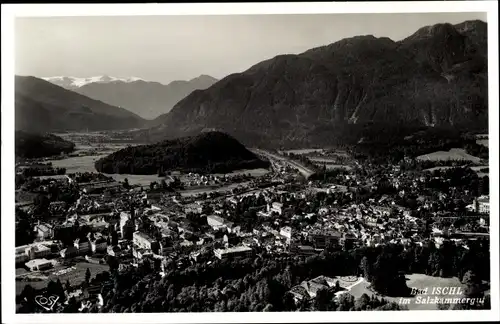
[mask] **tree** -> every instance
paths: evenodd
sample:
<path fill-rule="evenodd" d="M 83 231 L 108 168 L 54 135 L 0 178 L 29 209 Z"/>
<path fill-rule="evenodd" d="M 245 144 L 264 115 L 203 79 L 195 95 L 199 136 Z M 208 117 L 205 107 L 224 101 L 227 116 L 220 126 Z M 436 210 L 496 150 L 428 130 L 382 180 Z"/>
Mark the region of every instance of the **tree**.
<path fill-rule="evenodd" d="M 365 256 L 361 259 L 360 267 L 363 272 L 363 275 L 364 277 L 367 281 L 371 281 L 372 279 L 372 266 L 367 257 Z"/>
<path fill-rule="evenodd" d="M 296 309 L 296 307 L 295 302 L 293 297 L 290 293 L 286 293 L 284 297 L 283 303 L 284 311 L 295 311 Z"/>
<path fill-rule="evenodd" d="M 355 303 L 355 309 L 358 310 L 366 310 L 367 307 L 370 303 L 370 298 L 366 293 L 362 293 L 364 294 L 358 298 Z"/>
<path fill-rule="evenodd" d="M 383 251 L 378 257 L 374 266 L 372 286 L 375 290 L 383 294 L 388 295 L 405 296 L 409 293 L 409 289 L 406 284 L 406 278 L 399 270 L 397 266 L 395 257 Z"/>
<path fill-rule="evenodd" d="M 87 268 L 85 274 L 85 282 L 88 283 L 90 282 L 91 275 L 90 268 Z"/>
<path fill-rule="evenodd" d="M 346 293 L 339 295 L 339 305 L 337 310 L 340 311 L 347 311 L 351 309 L 354 305 L 354 298 L 351 294 L 347 293 Z"/>
<path fill-rule="evenodd" d="M 64 288 L 59 278 L 58 278 L 56 282 L 55 289 L 56 287 L 56 295 L 60 297 L 60 301 L 63 302 L 64 302 L 66 297 Z"/>
<path fill-rule="evenodd" d="M 118 245 L 118 234 L 114 229 L 111 233 L 111 245 L 114 246 Z"/>
<path fill-rule="evenodd" d="M 450 309 L 450 307 L 451 305 L 447 303 L 438 303 L 437 306 L 438 310 L 446 310 Z"/>
<path fill-rule="evenodd" d="M 332 297 L 327 289 L 319 289 L 314 300 L 314 308 L 319 311 L 326 311 L 328 310 L 328 306 L 332 298 Z"/>
<path fill-rule="evenodd" d="M 44 194 L 40 194 L 35 197 L 34 202 L 34 215 L 36 215 L 40 218 L 44 218 L 43 217 L 48 214 L 48 210 L 50 205 L 50 201 L 48 197 Z"/>
<path fill-rule="evenodd" d="M 73 289 L 68 279 L 65 284 L 65 288 L 68 293 L 71 293 Z"/>
<path fill-rule="evenodd" d="M 476 297 L 480 297 L 482 294 L 480 285 L 481 281 L 478 277 L 474 271 L 470 270 L 464 274 L 463 278 L 462 283 L 466 285 L 465 291 L 464 292 L 465 296 L 473 298 Z"/>

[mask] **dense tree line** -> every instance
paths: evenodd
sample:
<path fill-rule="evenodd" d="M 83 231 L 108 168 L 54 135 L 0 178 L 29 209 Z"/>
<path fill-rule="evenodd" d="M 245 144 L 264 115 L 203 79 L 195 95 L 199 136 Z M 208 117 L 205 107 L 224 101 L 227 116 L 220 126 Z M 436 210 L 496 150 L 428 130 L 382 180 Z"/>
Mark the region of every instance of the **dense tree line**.
<path fill-rule="evenodd" d="M 477 196 L 489 194 L 489 176 L 479 177 L 476 172 L 468 167 L 453 167 L 455 168 L 443 169 L 439 169 L 432 171 L 432 178 L 425 182 L 426 188 L 443 192 L 449 192 L 451 187 L 457 188 L 459 190 L 469 190 Z"/>
<path fill-rule="evenodd" d="M 485 160 L 489 159 L 489 148 L 483 145 L 481 145 L 474 141 L 475 142 L 470 142 L 465 144 L 464 147 L 467 153 L 473 156 L 478 157 Z"/>
<path fill-rule="evenodd" d="M 32 243 L 35 237 L 34 228 L 34 224 L 35 222 L 33 216 L 27 213 L 23 210 L 19 208 L 15 208 L 15 218 L 16 222 L 15 231 L 15 242 L 16 246 L 19 246 Z"/>
<path fill-rule="evenodd" d="M 332 298 L 321 291 L 311 305 L 295 305 L 285 293 L 301 281 L 311 279 L 319 275 L 333 276 L 340 275 L 362 275 L 371 281 L 373 289 L 386 294 L 402 295 L 407 291 L 406 283 L 402 281 L 402 273 L 418 272 L 436 276 L 457 276 L 461 279 L 469 270 L 479 279 L 489 280 L 489 244 L 486 240 L 471 244 L 469 250 L 449 244 L 437 250 L 433 244 L 421 246 L 412 246 L 406 249 L 401 246 L 368 247 L 347 251 L 324 252 L 320 255 L 306 258 L 287 256 L 280 257 L 261 255 L 254 258 L 237 261 L 215 261 L 211 264 L 203 263 L 195 263 L 179 270 L 173 260 L 167 265 L 166 275 L 162 278 L 154 273 L 156 266 L 150 263 L 124 272 L 114 272 L 114 289 L 104 296 L 106 303 L 101 312 L 190 312 L 213 311 L 278 311 L 316 309 L 341 310 L 373 309 L 382 306 L 390 310 L 394 305 L 381 303 L 364 296 L 357 300 L 347 294 L 340 298 L 337 304 L 333 303 Z"/>
<path fill-rule="evenodd" d="M 390 310 L 400 308 L 396 305 L 364 294 L 357 299 L 345 292 L 336 302 L 331 291 L 319 291 L 314 299 L 309 302 L 305 301 L 296 305 L 287 292 L 294 286 L 321 275 L 331 276 L 360 275 L 370 281 L 374 290 L 383 294 L 403 296 L 408 292 L 403 274 L 412 272 L 444 277 L 456 276 L 463 279 L 468 296 L 480 296 L 482 292 L 480 285 L 481 280 L 489 280 L 489 241 L 482 240 L 475 242 L 471 242 L 468 250 L 448 242 L 438 249 L 433 244 L 415 245 L 404 248 L 398 245 L 359 248 L 348 251 L 330 251 L 326 250 L 319 255 L 309 257 L 283 256 L 260 254 L 255 257 L 242 260 L 216 260 L 211 263 L 191 263 L 179 269 L 174 259 L 167 263 L 165 276 L 161 277 L 158 273 L 160 266 L 159 262 L 146 259 L 136 268 L 132 267 L 122 271 L 117 271 L 117 265 L 110 267 L 111 276 L 99 279 L 102 283 L 109 282 L 113 288 L 109 290 L 102 289 L 105 305 L 99 312 L 144 312 L 265 311 L 322 310 Z M 51 291 L 60 294 L 60 283 L 49 283 Z M 25 296 L 27 292 L 23 291 L 20 297 Z M 90 310 L 96 312 L 97 308 Z"/>
<path fill-rule="evenodd" d="M 27 168 L 23 168 L 21 172 L 22 175 L 26 177 L 44 176 L 59 175 L 64 175 L 66 172 L 66 168 L 43 168 L 29 167 Z"/>

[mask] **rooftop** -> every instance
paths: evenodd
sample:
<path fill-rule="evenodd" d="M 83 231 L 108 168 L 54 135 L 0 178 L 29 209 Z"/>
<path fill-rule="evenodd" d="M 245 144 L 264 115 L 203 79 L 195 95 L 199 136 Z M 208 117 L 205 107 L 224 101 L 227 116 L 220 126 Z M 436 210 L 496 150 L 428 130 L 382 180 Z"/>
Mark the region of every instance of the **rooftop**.
<path fill-rule="evenodd" d="M 218 249 L 220 252 L 225 253 L 230 253 L 245 252 L 252 251 L 252 248 L 251 248 L 247 246 L 237 246 L 233 247 L 225 249 Z"/>
<path fill-rule="evenodd" d="M 24 264 L 29 267 L 33 267 L 39 265 L 50 263 L 52 262 L 46 259 L 42 258 L 43 259 L 34 259 L 29 261 Z"/>

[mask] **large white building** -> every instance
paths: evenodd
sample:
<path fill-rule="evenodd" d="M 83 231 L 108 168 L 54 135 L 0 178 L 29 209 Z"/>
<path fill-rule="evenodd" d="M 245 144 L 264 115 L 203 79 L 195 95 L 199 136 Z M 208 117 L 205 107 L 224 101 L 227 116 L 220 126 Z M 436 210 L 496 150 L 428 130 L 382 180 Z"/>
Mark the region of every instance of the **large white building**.
<path fill-rule="evenodd" d="M 237 246 L 235 247 L 223 249 L 216 249 L 215 248 L 214 253 L 216 257 L 222 260 L 224 259 L 235 258 L 244 258 L 249 257 L 251 256 L 253 252 L 252 248 L 251 248 L 247 246 Z"/>
<path fill-rule="evenodd" d="M 280 235 L 286 238 L 288 242 L 289 241 L 290 241 L 292 237 L 292 228 L 288 226 L 284 226 L 286 227 L 282 227 L 280 231 Z"/>
<path fill-rule="evenodd" d="M 44 223 L 36 225 L 35 230 L 37 234 L 37 236 L 43 240 L 47 239 L 52 238 L 54 234 L 54 230 L 52 225 L 50 224 L 45 224 Z"/>
<path fill-rule="evenodd" d="M 27 267 L 31 270 L 29 271 L 36 271 L 48 269 L 52 267 L 53 265 L 51 261 L 44 259 L 34 259 L 25 263 L 26 267 Z"/>
<path fill-rule="evenodd" d="M 25 252 L 29 259 L 34 259 L 43 258 L 51 254 L 51 249 L 44 245 L 40 244 L 33 244 L 26 248 Z"/>
<path fill-rule="evenodd" d="M 267 211 L 270 212 L 275 212 L 281 215 L 283 210 L 283 204 L 279 202 L 273 202 L 272 204 L 267 206 Z"/>
<path fill-rule="evenodd" d="M 220 227 L 225 224 L 225 219 L 219 216 L 215 215 L 211 215 L 207 216 L 207 224 L 214 228 Z"/>
<path fill-rule="evenodd" d="M 490 209 L 489 196 L 482 196 L 476 199 L 476 211 L 480 213 L 488 214 L 490 211 Z"/>

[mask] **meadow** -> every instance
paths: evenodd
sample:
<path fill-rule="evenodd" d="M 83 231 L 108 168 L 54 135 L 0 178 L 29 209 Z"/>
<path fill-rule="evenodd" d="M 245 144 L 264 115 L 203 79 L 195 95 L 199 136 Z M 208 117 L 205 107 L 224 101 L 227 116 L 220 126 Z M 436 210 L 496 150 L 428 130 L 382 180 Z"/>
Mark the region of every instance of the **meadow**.
<path fill-rule="evenodd" d="M 427 288 L 427 294 L 423 293 L 409 297 L 388 297 L 375 293 L 369 288 L 370 283 L 366 281 L 363 281 L 350 289 L 350 294 L 357 298 L 365 293 L 369 296 L 375 295 L 380 298 L 382 297 L 392 302 L 400 303 L 401 298 L 409 300 L 409 304 L 405 304 L 409 310 L 437 310 L 438 308 L 437 304 L 429 304 L 417 303 L 417 296 L 421 296 L 424 300 L 428 295 L 432 300 L 434 297 L 443 298 L 457 298 L 461 296 L 462 293 L 447 295 L 440 293 L 433 294 L 433 287 L 455 287 L 459 287 L 463 290 L 465 286 L 456 277 L 450 278 L 434 277 L 422 274 L 410 274 L 406 275 L 407 281 L 407 286 L 410 288 L 415 288 L 419 290 L 423 290 Z"/>
<path fill-rule="evenodd" d="M 64 285 L 68 279 L 71 285 L 76 285 L 80 284 L 84 281 L 87 268 L 89 268 L 93 278 L 97 274 L 105 271 L 109 271 L 109 266 L 106 264 L 96 264 L 85 262 L 79 262 L 72 266 L 59 266 L 49 270 L 41 272 L 34 272 L 33 275 L 42 279 L 43 280 L 32 280 L 26 281 L 16 280 L 16 294 L 20 294 L 26 285 L 30 285 L 36 289 L 41 289 L 45 288 L 50 280 L 56 281 L 58 278 Z M 16 270 L 16 274 L 21 274 L 25 275 L 29 273 L 28 271 Z"/>
<path fill-rule="evenodd" d="M 448 151 L 439 151 L 423 155 L 417 157 L 417 160 L 429 160 L 433 161 L 450 160 L 467 160 L 471 161 L 475 163 L 480 163 L 481 159 L 466 153 L 464 149 L 457 148 L 453 148 Z"/>

